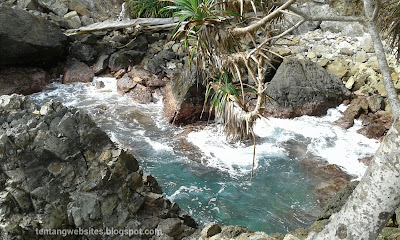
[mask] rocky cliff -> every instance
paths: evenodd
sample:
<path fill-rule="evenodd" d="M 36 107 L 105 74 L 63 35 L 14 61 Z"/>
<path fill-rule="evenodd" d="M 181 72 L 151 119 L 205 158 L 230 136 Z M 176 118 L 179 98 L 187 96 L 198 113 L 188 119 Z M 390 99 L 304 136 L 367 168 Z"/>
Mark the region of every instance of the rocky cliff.
<path fill-rule="evenodd" d="M 65 107 L 60 103 L 50 102 L 40 107 L 32 103 L 28 98 L 18 95 L 5 95 L 0 97 L 0 223 L 0 239 L 51 239 L 55 236 L 41 236 L 39 231 L 46 229 L 96 229 L 103 231 L 111 228 L 136 231 L 129 239 L 179 239 L 192 234 L 197 227 L 196 222 L 176 204 L 164 198 L 155 178 L 144 174 L 133 154 L 117 148 L 104 132 L 98 128 L 88 115 L 78 109 Z M 99 236 L 68 235 L 66 239 L 98 239 Z M 138 233 L 139 229 L 153 230 L 152 234 L 147 235 Z M 109 235 L 106 239 L 128 239 L 127 237 Z"/>

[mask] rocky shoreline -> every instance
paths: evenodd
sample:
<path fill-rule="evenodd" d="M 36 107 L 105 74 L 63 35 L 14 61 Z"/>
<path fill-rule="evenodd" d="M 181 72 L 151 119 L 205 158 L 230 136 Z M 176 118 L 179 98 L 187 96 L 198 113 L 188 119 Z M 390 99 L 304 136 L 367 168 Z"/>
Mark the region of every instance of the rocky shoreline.
<path fill-rule="evenodd" d="M 75 28 L 106 19 L 115 18 L 121 11 L 119 6 L 108 13 L 100 9 L 91 8 L 77 1 L 8 1 L 0 7 L 0 33 L 10 38 L 0 40 L 0 51 L 7 53 L 0 57 L 0 96 L 0 163 L 2 168 L 0 179 L 2 183 L 1 196 L 1 222 L 0 235 L 5 239 L 52 239 L 35 235 L 36 228 L 79 228 L 97 227 L 144 228 L 162 231 L 162 236 L 136 236 L 132 239 L 304 239 L 308 232 L 321 230 L 332 212 L 338 211 L 341 205 L 354 187 L 352 179 L 337 166 L 305 159 L 302 165 L 311 172 L 326 176 L 323 184 L 315 187 L 322 201 L 328 201 L 327 208 L 318 220 L 308 229 L 298 229 L 285 235 L 256 232 L 240 226 L 222 226 L 212 223 L 200 228 L 193 219 L 176 204 L 163 197 L 161 189 L 153 177 L 144 174 L 132 154 L 117 148 L 87 115 L 76 109 L 69 109 L 58 103 L 49 103 L 43 106 L 37 106 L 24 97 L 10 94 L 17 93 L 25 95 L 40 91 L 50 82 L 61 81 L 66 84 L 77 82 L 91 82 L 94 76 L 116 76 L 119 93 L 142 103 L 153 102 L 153 92 L 164 96 L 164 114 L 168 122 L 180 125 L 193 123 L 213 117 L 204 106 L 204 88 L 188 68 L 188 60 L 179 42 L 169 41 L 167 32 L 145 33 L 136 34 L 135 29 L 116 30 L 75 36 L 67 39 L 56 25 L 64 29 Z M 269 94 L 281 102 L 271 107 L 272 111 L 266 111 L 264 116 L 283 117 L 294 117 L 306 114 L 320 116 L 326 113 L 327 109 L 343 102 L 349 106 L 336 124 L 346 129 L 352 127 L 355 120 L 361 120 L 363 126 L 358 132 L 370 138 L 381 139 L 393 123 L 377 60 L 374 56 L 372 42 L 361 25 L 319 24 L 298 30 L 300 35 L 291 35 L 280 42 L 274 51 L 286 58 L 279 73 L 269 83 L 271 87 Z M 396 215 L 378 239 L 393 239 L 400 234 L 397 223 Z M 400 67 L 388 50 L 389 61 L 396 89 L 400 91 Z M 324 92 L 314 77 L 322 75 L 330 89 Z M 328 11 L 326 4 L 311 3 L 315 10 Z M 21 24 L 19 19 L 38 22 L 29 29 Z M 289 89 L 295 93 L 287 99 L 278 99 Z M 283 82 L 288 73 L 295 72 L 289 77 L 298 81 Z M 21 8 L 27 8 L 30 12 L 8 7 L 17 4 Z M 25 40 L 16 38 L 18 32 L 26 33 Z M 43 33 L 40 39 L 32 37 L 35 32 Z M 313 91 L 303 91 L 306 87 Z M 6 49 L 11 44 L 15 47 Z M 295 99 L 302 99 L 297 104 Z"/>

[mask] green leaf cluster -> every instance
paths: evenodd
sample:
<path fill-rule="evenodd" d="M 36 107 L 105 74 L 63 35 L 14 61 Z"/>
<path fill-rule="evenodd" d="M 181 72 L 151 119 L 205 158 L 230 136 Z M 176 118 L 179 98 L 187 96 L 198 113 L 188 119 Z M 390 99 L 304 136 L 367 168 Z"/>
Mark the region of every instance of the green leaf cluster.
<path fill-rule="evenodd" d="M 152 0 L 125 0 L 126 3 L 131 12 L 133 17 L 137 18 L 142 17 L 146 17 L 144 18 L 150 17 L 165 18 L 172 17 L 174 12 L 172 9 L 168 9 L 162 11 L 160 10 L 168 6 L 172 6 L 170 5 L 174 4 L 168 1 Z"/>

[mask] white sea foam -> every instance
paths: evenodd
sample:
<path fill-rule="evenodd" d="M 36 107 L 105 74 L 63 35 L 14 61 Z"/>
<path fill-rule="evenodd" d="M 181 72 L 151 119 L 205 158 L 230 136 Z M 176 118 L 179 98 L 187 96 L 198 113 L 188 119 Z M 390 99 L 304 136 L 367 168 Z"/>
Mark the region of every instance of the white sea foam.
<path fill-rule="evenodd" d="M 148 137 L 144 137 L 145 141 L 149 143 L 152 148 L 157 151 L 166 151 L 173 152 L 173 148 L 167 144 L 166 143 L 162 143 L 152 140 Z"/>
<path fill-rule="evenodd" d="M 232 144 L 227 142 L 225 136 L 220 129 L 211 126 L 196 132 L 192 132 L 188 134 L 188 140 L 201 149 L 205 156 L 207 165 L 212 167 L 227 171 L 233 176 L 240 174 L 246 174 L 251 171 L 253 156 L 253 145 L 245 146 L 244 144 L 238 143 Z M 284 155 L 284 149 L 272 143 L 263 143 L 258 146 L 255 162 L 255 170 L 258 166 L 260 156 L 264 156 L 271 155 L 271 156 Z"/>
<path fill-rule="evenodd" d="M 200 192 L 203 190 L 196 186 L 192 186 L 186 187 L 187 186 L 182 186 L 172 194 L 169 196 L 166 197 L 171 200 L 173 202 L 175 199 L 177 195 L 185 194 L 185 195 L 189 196 L 189 193 L 194 192 Z"/>
<path fill-rule="evenodd" d="M 361 135 L 356 132 L 361 126 L 360 122 L 356 121 L 355 126 L 347 130 L 331 123 L 341 117 L 346 108 L 343 104 L 338 107 L 329 110 L 327 115 L 323 117 L 318 117 L 304 116 L 292 119 L 284 119 L 270 118 L 266 121 L 262 120 L 257 120 L 254 131 L 261 138 L 258 142 L 256 149 L 257 154 L 255 168 L 259 165 L 260 156 L 276 156 L 285 155 L 285 151 L 281 145 L 289 140 L 297 140 L 305 137 L 308 143 L 307 151 L 314 155 L 318 156 L 332 164 L 336 164 L 341 167 L 350 174 L 360 177 L 365 173 L 366 166 L 357 160 L 361 158 L 374 155 L 379 145 L 379 142 Z M 229 171 L 232 175 L 247 173 L 251 168 L 252 161 L 253 147 L 251 146 L 246 147 L 240 144 L 230 144 L 225 141 L 225 138 L 221 132 L 212 127 L 206 127 L 205 129 L 197 132 L 193 132 L 188 135 L 188 140 L 200 148 L 208 159 L 208 166 Z"/>

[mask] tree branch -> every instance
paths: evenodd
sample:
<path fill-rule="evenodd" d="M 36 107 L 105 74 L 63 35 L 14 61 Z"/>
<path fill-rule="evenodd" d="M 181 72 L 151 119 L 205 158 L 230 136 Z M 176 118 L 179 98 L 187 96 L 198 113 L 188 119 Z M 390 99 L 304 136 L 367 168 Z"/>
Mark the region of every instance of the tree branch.
<path fill-rule="evenodd" d="M 249 32 L 253 32 L 264 26 L 269 22 L 275 18 L 282 12 L 279 12 L 287 8 L 292 4 L 295 3 L 296 0 L 289 0 L 277 9 L 260 20 L 253 24 L 246 27 L 239 28 L 235 28 L 231 30 L 231 32 L 232 36 L 237 37 L 238 37 L 245 34 Z"/>

